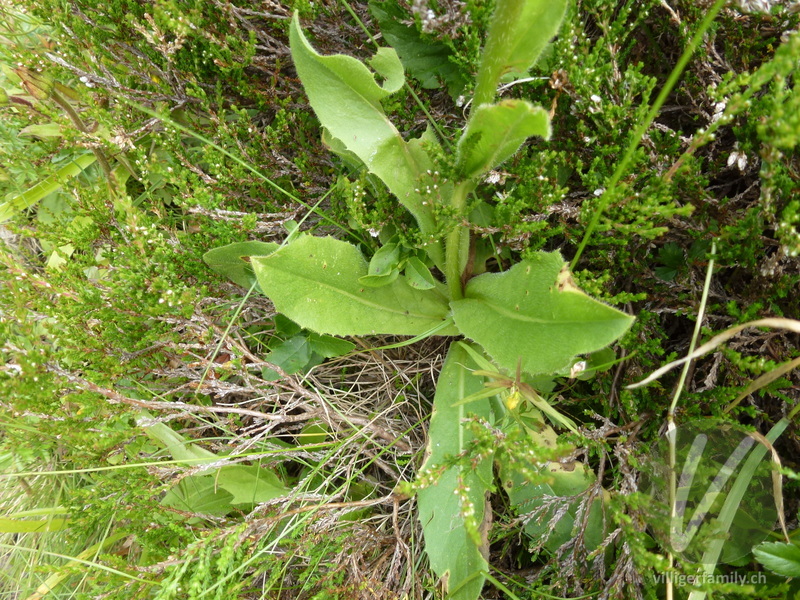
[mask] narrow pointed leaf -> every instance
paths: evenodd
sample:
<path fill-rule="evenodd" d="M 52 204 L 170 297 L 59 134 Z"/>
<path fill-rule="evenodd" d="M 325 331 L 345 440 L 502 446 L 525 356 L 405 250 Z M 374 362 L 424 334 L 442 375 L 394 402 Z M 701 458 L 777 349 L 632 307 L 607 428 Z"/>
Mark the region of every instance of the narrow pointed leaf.
<path fill-rule="evenodd" d="M 633 318 L 584 294 L 574 284 L 563 260 L 557 252 L 540 253 L 502 273 L 486 273 L 472 279 L 465 290 L 465 298 L 451 303 L 456 325 L 462 333 L 482 346 L 499 366 L 513 373 L 520 359 L 522 369 L 530 374 L 553 373 L 566 366 L 575 355 L 596 351 L 610 344 L 624 333 L 632 323 Z"/>
<path fill-rule="evenodd" d="M 81 173 L 97 160 L 95 154 L 89 153 L 76 158 L 51 175 L 22 193 L 0 204 L 0 223 L 7 221 L 14 215 L 31 207 L 45 197 L 61 188 L 67 180 Z"/>
<path fill-rule="evenodd" d="M 69 519 L 59 518 L 48 518 L 32 520 L 22 519 L 13 519 L 0 517 L 0 533 L 35 533 L 59 531 L 67 528 L 70 522 Z"/>
<path fill-rule="evenodd" d="M 434 484 L 419 491 L 417 497 L 419 516 L 424 532 L 425 549 L 432 569 L 444 582 L 452 600 L 475 600 L 480 594 L 488 567 L 485 555 L 488 551 L 488 540 L 475 535 L 463 515 L 466 508 L 475 509 L 472 518 L 481 530 L 486 528 L 491 515 L 486 511 L 485 498 L 490 490 L 492 479 L 492 457 L 486 457 L 473 465 L 470 461 L 466 467 L 454 466 L 444 471 Z M 489 420 L 491 412 L 489 401 L 485 399 L 466 405 L 459 403 L 462 399 L 481 392 L 484 378 L 474 377 L 469 369 L 474 366 L 462 344 L 452 344 L 438 381 L 429 431 L 428 456 L 421 470 L 434 469 L 448 458 L 469 450 L 471 436 L 461 422 L 470 414 Z M 455 493 L 458 487 L 468 499 L 472 507 L 464 507 L 460 495 Z"/>
<path fill-rule="evenodd" d="M 538 136 L 549 139 L 551 133 L 549 117 L 547 111 L 524 100 L 506 100 L 496 104 L 484 104 L 476 109 L 457 147 L 457 168 L 465 179 L 471 179 L 481 175 L 496 167 L 516 153 L 529 136 Z"/>
<path fill-rule="evenodd" d="M 305 236 L 266 257 L 253 257 L 252 263 L 260 285 L 279 311 L 303 327 L 318 333 L 337 335 L 357 335 L 378 334 L 415 335 L 423 333 L 445 321 L 449 313 L 448 300 L 436 290 L 414 290 L 401 275 L 391 284 L 376 288 L 363 285 L 358 279 L 368 274 L 368 265 L 360 251 L 351 244 L 328 237 L 324 238 Z M 451 326 L 440 332 L 439 335 L 452 335 L 458 332 Z"/>
<path fill-rule="evenodd" d="M 229 278 L 240 286 L 249 289 L 255 280 L 255 275 L 250 262 L 250 256 L 262 256 L 269 255 L 280 247 L 275 243 L 252 241 L 235 243 L 213 249 L 207 252 L 203 257 L 204 262 L 214 271 Z"/>

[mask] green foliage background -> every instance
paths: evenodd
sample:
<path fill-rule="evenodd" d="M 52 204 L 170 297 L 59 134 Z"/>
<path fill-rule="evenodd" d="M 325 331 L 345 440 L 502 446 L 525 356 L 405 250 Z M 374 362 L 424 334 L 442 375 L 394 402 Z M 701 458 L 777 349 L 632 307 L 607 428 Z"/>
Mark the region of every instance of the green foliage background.
<path fill-rule="evenodd" d="M 414 561 L 419 555 L 410 519 L 391 529 L 391 505 L 322 527 L 319 516 L 301 517 L 283 532 L 275 529 L 275 515 L 296 505 L 253 507 L 214 520 L 177 514 L 159 502 L 181 470 L 158 462 L 170 459 L 137 423 L 143 408 L 161 407 L 158 417 L 217 454 L 247 439 L 251 420 L 168 407 L 167 402 L 203 407 L 239 401 L 270 413 L 279 406 L 261 404 L 264 394 L 283 390 L 253 363 L 299 332 L 285 333 L 265 300 L 247 294 L 210 271 L 200 258 L 210 249 L 240 240 L 281 241 L 318 200 L 301 229 L 360 242 L 367 253 L 375 249 L 370 231 L 403 219 L 383 186 L 329 154 L 296 77 L 288 52 L 288 21 L 296 8 L 320 52 L 369 56 L 368 39 L 351 14 L 401 49 L 425 48 L 433 59 L 405 65 L 415 84 L 384 102 L 401 131 L 418 134 L 425 126 L 411 94 L 417 94 L 442 131 L 460 128 L 492 3 L 482 1 L 425 3 L 437 18 L 403 3 L 268 3 L 191 0 L 24 0 L 0 5 L 0 89 L 0 173 L 0 204 L 93 149 L 113 159 L 119 189 L 110 194 L 107 178 L 97 163 L 0 227 L 0 456 L 5 472 L 29 474 L 3 480 L 2 508 L 9 514 L 34 507 L 56 507 L 71 523 L 63 532 L 3 537 L 4 562 L 33 555 L 24 577 L 2 574 L 0 589 L 30 594 L 53 573 L 67 572 L 63 589 L 84 598 L 286 598 L 422 597 L 436 586 Z M 712 238 L 716 240 L 718 268 L 710 294 L 706 333 L 763 316 L 800 316 L 800 232 L 797 64 L 797 13 L 776 2 L 770 15 L 725 9 L 645 138 L 575 270 L 581 288 L 638 318 L 618 347 L 621 365 L 588 381 L 557 380 L 562 409 L 588 424 L 593 413 L 637 433 L 585 441 L 592 466 L 615 455 L 606 477 L 629 552 L 608 567 L 628 574 L 665 566 L 636 522 L 635 498 L 626 487 L 640 447 L 656 437 L 673 380 L 633 392 L 622 388 L 688 348 Z M 636 122 L 643 117 L 703 14 L 703 3 L 676 2 L 674 18 L 661 2 L 583 0 L 573 3 L 562 31 L 530 79 L 507 88 L 503 97 L 529 99 L 553 110 L 553 138 L 532 143 L 491 177 L 475 204 L 486 216 L 479 231 L 498 266 L 542 248 L 573 255 Z M 716 414 L 755 377 L 797 355 L 797 336 L 755 331 L 696 366 L 682 404 L 684 417 Z M 530 598 L 538 585 L 552 591 L 625 593 L 612 579 L 589 581 L 581 568 L 566 569 L 519 544 L 499 491 L 492 551 L 515 594 Z M 420 437 L 406 454 L 369 442 L 370 463 L 345 477 L 315 454 L 289 461 L 262 459 L 289 484 L 323 482 L 345 501 L 360 502 L 376 488 L 388 494 L 398 482 L 372 463 L 390 453 L 399 478 L 412 479 Z M 432 399 L 431 375 L 442 364 L 435 342 L 395 359 L 422 364 L 413 384 L 390 380 L 410 401 L 397 411 L 418 424 Z M 783 403 L 797 403 L 798 375 L 788 373 L 737 409 L 741 421 L 759 428 L 781 416 Z M 61 86 L 87 127 L 82 131 L 57 102 L 33 97 L 24 87 L 18 68 L 40 72 Z M 254 434 L 246 449 L 254 454 L 301 446 L 300 426 L 288 421 L 264 438 Z M 46 551 L 73 557 L 120 532 L 124 537 L 90 557 L 117 573 L 73 564 Z M 730 597 L 778 597 L 790 588 L 772 575 L 763 590 L 729 590 Z M 388 569 L 394 535 L 410 544 L 402 577 Z M 777 444 L 787 466 L 795 468 L 800 451 L 795 431 Z M 351 423 L 338 432 L 316 434 L 342 447 L 356 428 Z M 334 366 L 343 388 L 360 366 Z M 436 165 L 443 178 L 455 168 L 446 153 Z M 534 567 L 539 575 L 532 587 L 518 577 Z M 353 543 L 360 535 L 381 540 L 367 549 Z M 225 333 L 235 314 L 241 314 L 232 338 Z M 403 30 L 384 15 L 404 15 Z M 654 598 L 656 586 L 645 579 L 644 592 Z"/>

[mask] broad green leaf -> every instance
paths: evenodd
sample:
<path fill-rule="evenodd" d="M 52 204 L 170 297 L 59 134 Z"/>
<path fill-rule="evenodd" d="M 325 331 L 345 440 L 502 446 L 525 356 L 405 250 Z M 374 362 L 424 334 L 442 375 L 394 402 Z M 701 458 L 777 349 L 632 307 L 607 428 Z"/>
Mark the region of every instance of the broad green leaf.
<path fill-rule="evenodd" d="M 275 243 L 252 241 L 231 244 L 213 249 L 204 254 L 203 259 L 210 268 L 220 274 L 227 277 L 244 288 L 249 289 L 255 281 L 255 275 L 251 263 L 250 256 L 265 256 L 273 253 L 279 246 Z"/>
<path fill-rule="evenodd" d="M 586 491 L 595 480 L 594 474 L 581 463 L 576 462 L 566 465 L 553 461 L 537 470 L 550 481 L 537 482 L 531 481 L 521 473 L 518 467 L 499 460 L 501 480 L 510 502 L 520 516 L 535 513 L 525 525 L 524 531 L 536 546 L 541 546 L 553 552 L 574 538 L 580 531 L 586 549 L 591 552 L 601 544 L 605 536 L 602 501 L 599 497 L 593 501 L 586 524 L 575 523 L 578 508 L 584 498 L 579 495 Z M 562 516 L 553 523 L 556 512 L 563 510 L 565 503 L 568 507 Z M 557 505 L 551 501 L 554 497 L 563 498 Z M 525 465 L 530 469 L 537 469 L 536 465 Z"/>
<path fill-rule="evenodd" d="M 449 312 L 447 299 L 436 290 L 414 290 L 401 276 L 390 285 L 374 288 L 362 285 L 358 279 L 368 274 L 367 263 L 360 251 L 351 244 L 328 237 L 304 236 L 269 256 L 252 258 L 252 264 L 261 287 L 273 302 L 278 310 L 302 326 L 315 332 L 336 335 L 359 335 L 376 334 L 415 335 L 423 333 L 446 320 Z M 439 335 L 454 335 L 457 331 L 450 325 Z"/>
<path fill-rule="evenodd" d="M 299 325 L 284 315 L 280 314 L 276 314 L 273 320 L 276 334 L 282 338 L 287 339 L 300 333 L 302 329 Z"/>
<path fill-rule="evenodd" d="M 354 170 L 362 169 L 364 165 L 360 158 L 354 153 L 347 149 L 347 147 L 342 141 L 335 137 L 333 137 L 327 129 L 322 127 L 321 139 L 324 145 L 330 150 L 339 156 L 347 166 Z"/>
<path fill-rule="evenodd" d="M 359 278 L 359 282 L 363 285 L 371 287 L 380 287 L 388 285 L 394 282 L 398 277 L 400 273 L 398 267 L 400 260 L 400 249 L 396 243 L 388 243 L 378 249 L 369 262 L 368 275 Z"/>
<path fill-rule="evenodd" d="M 216 476 L 215 481 L 219 488 L 224 490 L 232 495 L 231 503 L 235 505 L 249 505 L 263 503 L 286 494 L 288 490 L 275 473 L 268 469 L 253 465 L 230 465 L 221 468 Z"/>
<path fill-rule="evenodd" d="M 474 462 L 467 460 L 465 466 L 452 466 L 440 474 L 436 468 L 447 460 L 469 450 L 472 437 L 461 421 L 471 414 L 489 420 L 491 416 L 489 400 L 485 399 L 465 405 L 460 403 L 462 399 L 481 391 L 483 387 L 483 379 L 473 376 L 469 369 L 476 367 L 462 344 L 452 344 L 438 380 L 428 435 L 428 456 L 421 470 L 421 478 L 425 477 L 426 470 L 437 474 L 435 483 L 420 490 L 417 494 L 420 521 L 423 528 L 425 547 L 432 570 L 443 580 L 452 600 L 475 600 L 480 594 L 485 578 L 482 572 L 487 571 L 488 540 L 484 537 L 491 514 L 486 509 L 486 497 L 492 487 L 492 456 Z M 472 506 L 465 506 L 461 499 L 463 494 Z M 469 520 L 464 517 L 465 512 L 471 513 Z"/>
<path fill-rule="evenodd" d="M 380 87 L 389 94 L 395 93 L 401 89 L 405 81 L 405 79 L 402 65 L 396 52 L 393 48 L 381 47 L 377 51 L 373 58 L 369 60 L 369 64 L 378 75 L 384 79 L 383 83 Z"/>
<path fill-rule="evenodd" d="M 298 334 L 281 343 L 264 356 L 264 360 L 281 368 L 287 373 L 292 374 L 304 369 L 311 359 L 312 351 L 311 347 L 306 336 L 302 334 Z"/>
<path fill-rule="evenodd" d="M 550 121 L 547 111 L 524 100 L 505 100 L 497 104 L 484 104 L 475 110 L 458 145 L 456 163 L 458 171 L 466 179 L 473 179 L 496 167 L 516 153 L 524 141 L 531 136 L 539 136 L 549 140 L 550 134 Z"/>
<path fill-rule="evenodd" d="M 286 493 L 286 489 L 274 473 L 256 465 L 237 465 L 225 466 L 185 477 L 164 497 L 162 504 L 179 509 L 210 514 L 226 514 L 234 504 L 251 504 L 265 502 Z M 224 458 L 217 455 L 189 442 L 179 434 L 163 423 L 148 423 L 144 430 L 148 436 L 165 446 L 174 459 L 186 462 L 191 466 L 220 460 Z"/>
<path fill-rule="evenodd" d="M 78 157 L 71 161 L 54 173 L 22 193 L 0 204 L 0 223 L 7 221 L 14 215 L 31 207 L 45 197 L 61 188 L 67 180 L 81 173 L 96 161 L 96 155 L 89 153 Z"/>
<path fill-rule="evenodd" d="M 367 275 L 359 278 L 359 281 L 362 285 L 375 288 L 387 286 L 397 280 L 400 274 L 400 270 L 396 268 L 386 274 L 378 275 Z"/>
<path fill-rule="evenodd" d="M 216 484 L 213 476 L 209 475 L 186 477 L 168 491 L 161 501 L 161 505 L 185 512 L 219 516 L 227 514 L 232 510 L 232 494 L 220 488 Z"/>
<path fill-rule="evenodd" d="M 369 275 L 386 275 L 396 268 L 399 262 L 400 254 L 399 247 L 394 243 L 389 243 L 378 249 L 370 260 L 368 270 Z"/>
<path fill-rule="evenodd" d="M 794 544 L 782 542 L 770 542 L 768 543 L 763 543 L 753 548 L 753 553 L 758 562 L 777 574 L 786 577 L 800 577 L 800 547 Z"/>
<path fill-rule="evenodd" d="M 380 178 L 404 206 L 413 214 L 423 233 L 431 233 L 436 229 L 432 203 L 422 204 L 425 199 L 419 191 L 422 176 L 434 167 L 420 140 L 405 141 L 383 111 L 380 101 L 398 89 L 403 83 L 402 65 L 393 49 L 381 48 L 370 64 L 384 80 L 384 86 L 379 85 L 371 71 L 355 58 L 343 55 L 322 56 L 314 50 L 301 30 L 296 13 L 290 27 L 290 44 L 294 63 L 310 103 L 321 123 L 332 137 L 338 139 L 341 144 L 329 142 L 341 155 L 344 149 L 358 157 L 369 170 Z M 431 248 L 431 254 L 438 263 L 442 261 L 440 244 L 435 240 Z M 431 133 L 425 138 L 428 143 L 437 143 Z"/>
<path fill-rule="evenodd" d="M 631 325 L 633 318 L 586 295 L 576 287 L 559 252 L 547 253 L 541 252 L 502 273 L 486 273 L 472 279 L 465 290 L 465 298 L 451 303 L 456 326 L 466 336 L 481 345 L 501 368 L 514 372 L 520 358 L 522 370 L 531 374 L 553 373 L 566 366 L 575 355 L 596 351 L 610 344 L 624 333 Z"/>
<path fill-rule="evenodd" d="M 579 534 L 586 549 L 591 552 L 601 544 L 605 536 L 605 525 L 602 500 L 599 496 L 592 502 L 587 521 L 575 523 L 581 504 L 586 498 L 582 496 L 596 480 L 594 472 L 578 461 L 559 462 L 558 460 L 542 461 L 533 457 L 528 460 L 520 457 L 512 461 L 501 455 L 498 459 L 499 475 L 511 505 L 520 516 L 530 515 L 526 520 L 524 531 L 531 539 L 534 545 L 554 552 Z M 553 428 L 544 423 L 542 410 L 529 406 L 522 406 L 515 419 L 507 421 L 507 434 L 512 435 L 518 433 L 529 439 L 525 442 L 546 451 L 553 451 L 558 446 L 558 436 Z M 552 498 L 561 498 L 557 503 Z"/>

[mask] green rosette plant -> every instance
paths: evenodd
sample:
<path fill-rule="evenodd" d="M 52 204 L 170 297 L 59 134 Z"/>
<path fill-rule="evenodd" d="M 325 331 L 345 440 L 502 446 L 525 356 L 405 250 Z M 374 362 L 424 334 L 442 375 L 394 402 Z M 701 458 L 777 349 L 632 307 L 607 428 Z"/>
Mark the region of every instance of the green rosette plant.
<path fill-rule="evenodd" d="M 277 311 L 314 333 L 341 336 L 385 334 L 416 336 L 435 334 L 470 340 L 452 343 L 439 378 L 429 430 L 429 449 L 414 486 L 430 564 L 452 598 L 474 599 L 479 595 L 488 571 L 486 533 L 491 516 L 486 497 L 494 489 L 492 464 L 496 460 L 511 503 L 522 513 L 530 511 L 543 495 L 576 495 L 594 483 L 593 473 L 582 465 L 562 465 L 556 460 L 531 461 L 521 472 L 542 472 L 541 481 L 525 481 L 506 463 L 507 454 L 487 448 L 465 461 L 478 442 L 469 423 L 477 419 L 529 437 L 535 443 L 555 446 L 556 431 L 545 423 L 545 415 L 554 425 L 575 429 L 570 420 L 551 407 L 533 388 L 519 379 L 524 376 L 551 375 L 569 369 L 577 355 L 594 352 L 611 344 L 629 328 L 633 318 L 582 293 L 559 252 L 536 252 L 503 272 L 489 272 L 488 253 L 476 252 L 469 230 L 472 193 L 489 172 L 513 156 L 532 135 L 548 140 L 552 131 L 548 111 L 523 99 L 494 100 L 502 78 L 528 71 L 557 32 L 566 11 L 566 0 L 499 0 L 487 35 L 469 116 L 454 149 L 454 177 L 436 179 L 436 157 L 443 155 L 440 138 L 430 129 L 416 139 L 405 139 L 384 112 L 381 101 L 401 89 L 405 81 L 403 66 L 394 49 L 381 47 L 367 64 L 346 55 L 323 56 L 316 52 L 303 33 L 296 13 L 290 25 L 291 55 L 328 147 L 382 182 L 416 222 L 418 247 L 411 249 L 391 238 L 368 260 L 356 245 L 330 237 L 295 235 L 284 245 L 250 242 L 221 247 L 206 254 L 206 263 L 244 286 L 255 286 L 272 300 Z M 557 529 L 567 536 L 576 520 L 574 510 L 564 515 Z M 543 527 L 530 523 L 527 533 L 541 536 Z M 506 374 L 517 371 L 517 380 L 500 381 Z M 599 521 L 594 502 L 589 523 Z M 596 526 L 594 538 L 602 539 L 602 524 Z M 427 191 L 435 183 L 436 195 Z"/>

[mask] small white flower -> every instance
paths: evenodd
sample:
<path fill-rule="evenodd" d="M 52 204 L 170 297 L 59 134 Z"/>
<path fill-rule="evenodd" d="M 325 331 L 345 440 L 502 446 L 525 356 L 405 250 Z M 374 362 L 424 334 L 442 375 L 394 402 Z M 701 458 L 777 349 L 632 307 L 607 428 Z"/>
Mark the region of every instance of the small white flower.
<path fill-rule="evenodd" d="M 490 171 L 490 172 L 485 179 L 485 182 L 489 184 L 496 184 L 500 182 L 501 177 L 499 172 L 495 171 Z"/>
<path fill-rule="evenodd" d="M 599 188 L 594 190 L 593 194 L 597 197 L 601 196 L 605 191 L 605 189 L 603 188 Z"/>
<path fill-rule="evenodd" d="M 581 373 L 586 370 L 587 365 L 586 361 L 579 361 L 572 366 L 570 370 L 570 378 L 575 378 Z"/>
<path fill-rule="evenodd" d="M 725 110 L 727 103 L 726 101 L 722 101 L 715 104 L 714 111 L 711 121 L 714 122 L 718 121 L 722 116 Z"/>
<path fill-rule="evenodd" d="M 778 3 L 770 0 L 738 0 L 737 4 L 742 12 L 751 13 L 761 12 L 764 13 L 769 13 L 773 4 L 777 4 Z"/>
<path fill-rule="evenodd" d="M 734 151 L 730 154 L 727 160 L 727 166 L 730 167 L 735 164 L 740 172 L 743 172 L 747 166 L 748 162 L 748 158 L 746 154 L 738 150 L 738 143 L 734 147 Z"/>

